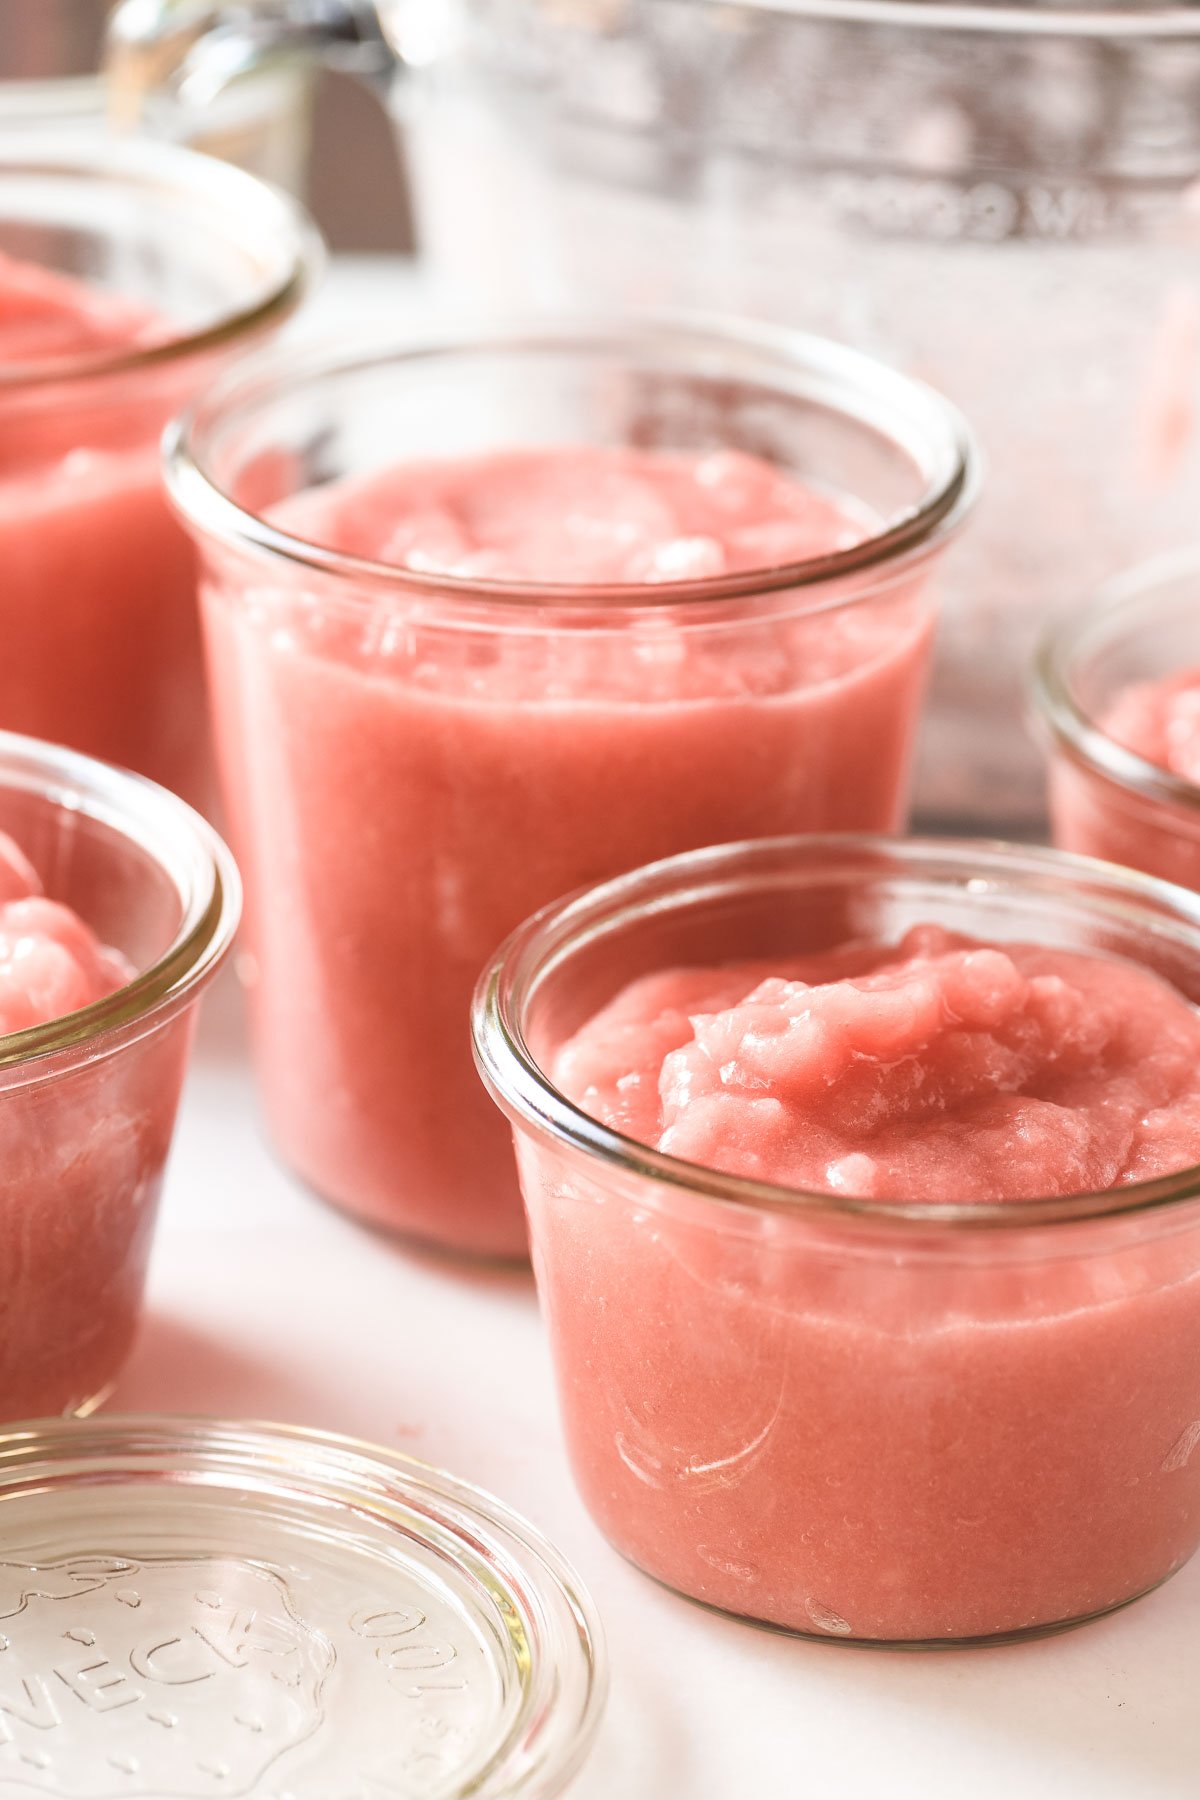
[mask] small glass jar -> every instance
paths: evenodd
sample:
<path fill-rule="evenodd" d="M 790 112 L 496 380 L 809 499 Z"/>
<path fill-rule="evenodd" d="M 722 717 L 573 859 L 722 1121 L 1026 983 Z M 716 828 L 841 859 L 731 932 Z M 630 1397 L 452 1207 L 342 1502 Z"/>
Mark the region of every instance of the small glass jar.
<path fill-rule="evenodd" d="M 0 732 L 0 825 L 34 864 L 49 898 L 71 907 L 105 944 L 121 952 L 137 972 L 123 987 L 83 1009 L 0 1039 L 0 1418 L 12 1419 L 91 1410 L 110 1389 L 130 1348 L 140 1311 L 145 1272 L 198 999 L 229 947 L 241 906 L 238 874 L 225 847 L 203 820 L 173 795 L 143 780 L 64 750 Z"/>
<path fill-rule="evenodd" d="M 162 495 L 157 445 L 164 425 L 231 354 L 280 324 L 300 299 L 318 258 L 314 233 L 294 204 L 239 171 L 181 150 L 79 134 L 0 135 L 0 254 L 73 278 L 87 290 L 132 302 L 165 323 L 142 343 L 0 365 L 0 724 L 134 769 L 203 804 L 209 797 L 211 767 L 192 551 Z M 0 297 L 9 279 L 0 265 Z"/>
<path fill-rule="evenodd" d="M 1114 706 L 1132 688 L 1200 668 L 1200 552 L 1188 551 L 1146 564 L 1110 586 L 1095 604 L 1056 627 L 1043 641 L 1033 675 L 1036 724 L 1048 750 L 1050 811 L 1055 841 L 1062 847 L 1136 868 L 1200 890 L 1200 786 L 1152 762 L 1117 740 L 1106 727 Z"/>
<path fill-rule="evenodd" d="M 1003 1204 L 908 1204 L 805 1193 L 717 1173 L 628 1140 L 572 1106 L 547 1075 L 559 1047 L 633 978 L 658 969 L 802 954 L 859 939 L 891 944 L 915 923 L 932 923 L 990 942 L 1021 941 L 1128 958 L 1200 1001 L 1200 898 L 1139 875 L 1049 851 L 981 844 L 846 837 L 735 844 L 665 861 L 550 907 L 510 938 L 479 983 L 474 1018 L 476 1053 L 487 1086 L 512 1124 L 571 1462 L 585 1503 L 614 1546 L 658 1579 L 700 1602 L 806 1635 L 885 1643 L 968 1641 L 1038 1632 L 1104 1612 L 1148 1590 L 1183 1564 L 1200 1540 L 1200 1169 L 1095 1195 Z"/>
<path fill-rule="evenodd" d="M 844 826 L 893 829 L 904 819 L 908 765 L 934 621 L 929 572 L 975 488 L 975 456 L 963 423 L 937 396 L 859 355 L 802 335 L 648 320 L 597 324 L 570 321 L 410 350 L 234 371 L 168 440 L 168 484 L 201 549 L 203 606 L 224 790 L 246 883 L 251 1018 L 270 1127 L 284 1156 L 320 1194 L 390 1229 L 480 1256 L 525 1255 L 524 1222 L 502 1130 L 473 1079 L 469 996 L 485 957 L 530 911 L 568 889 L 660 855 L 738 834 Z M 561 443 L 675 451 L 750 450 L 864 507 L 880 526 L 854 548 L 757 572 L 645 586 L 536 585 L 415 572 L 328 550 L 272 520 L 272 508 L 315 485 L 410 462 Z"/>

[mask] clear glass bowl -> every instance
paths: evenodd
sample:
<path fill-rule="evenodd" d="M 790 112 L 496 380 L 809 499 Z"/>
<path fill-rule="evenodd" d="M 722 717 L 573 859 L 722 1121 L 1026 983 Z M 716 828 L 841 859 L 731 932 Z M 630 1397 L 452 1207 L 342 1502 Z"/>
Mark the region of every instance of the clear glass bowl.
<path fill-rule="evenodd" d="M 470 1484 L 376 1446 L 281 1426 L 134 1416 L 25 1425 L 0 1436 L 0 1605 L 7 1681 L 26 1701 L 7 1708 L 5 1748 L 35 1791 L 66 1795 L 135 1793 L 199 1798 L 217 1791 L 265 1800 L 397 1793 L 414 1800 L 548 1800 L 562 1791 L 588 1752 L 604 1705 L 606 1670 L 602 1636 L 590 1601 L 565 1561 L 525 1522 Z"/>
<path fill-rule="evenodd" d="M 51 1022 L 0 1037 L 0 1419 L 89 1410 L 110 1388 L 131 1345 L 140 1310 L 145 1271 L 199 995 L 228 949 L 238 918 L 241 888 L 229 853 L 204 821 L 172 795 L 142 780 L 66 751 L 0 732 L 0 829 L 14 839 L 36 867 L 49 897 L 73 908 L 104 943 L 121 951 L 137 970 L 135 978 L 105 999 Z"/>
<path fill-rule="evenodd" d="M 512 1125 L 571 1463 L 584 1501 L 614 1546 L 663 1583 L 715 1607 L 805 1635 L 882 1643 L 941 1643 L 1023 1636 L 1101 1614 L 1155 1586 L 1195 1552 L 1200 1533 L 1200 1168 L 1161 1181 L 1071 1198 L 983 1205 L 883 1203 L 804 1193 L 713 1172 L 628 1140 L 573 1107 L 547 1075 L 559 1046 L 634 977 L 658 969 L 801 954 L 852 940 L 893 942 L 915 923 L 933 923 L 992 942 L 1021 941 L 1122 956 L 1157 972 L 1191 1001 L 1200 1000 L 1200 898 L 1144 877 L 1059 853 L 971 843 L 823 837 L 727 846 L 664 861 L 545 909 L 503 945 L 480 982 L 474 1012 L 475 1051 L 486 1085 Z"/>
<path fill-rule="evenodd" d="M 978 467 L 966 427 L 936 395 L 853 353 L 801 335 L 649 319 L 547 323 L 423 347 L 320 361 L 290 357 L 230 375 L 169 438 L 168 485 L 201 550 L 205 622 L 225 796 L 246 881 L 251 1011 L 258 1070 L 273 1135 L 285 1157 L 319 1193 L 390 1228 L 479 1255 L 522 1256 L 525 1228 L 500 1126 L 473 1079 L 468 1022 L 473 981 L 495 944 L 536 906 L 583 881 L 734 834 L 848 826 L 890 830 L 903 821 L 909 760 L 933 625 L 930 571 L 972 500 Z M 305 539 L 293 505 L 283 526 L 272 510 L 300 492 L 409 461 L 555 444 L 750 450 L 861 505 L 882 524 L 856 547 L 757 572 L 646 586 L 533 585 L 423 574 L 331 551 Z"/>
<path fill-rule="evenodd" d="M 0 370 L 0 618 L 0 724 L 143 772 L 202 804 L 209 798 L 211 767 L 192 551 L 162 496 L 157 446 L 165 423 L 235 353 L 277 327 L 298 303 L 320 258 L 313 230 L 291 202 L 233 168 L 177 149 L 75 135 L 14 132 L 0 136 L 0 254 L 37 264 L 149 309 L 165 326 L 144 344 L 36 361 L 7 360 Z"/>
<path fill-rule="evenodd" d="M 1043 639 L 1034 674 L 1035 725 L 1047 751 L 1050 812 L 1056 842 L 1067 849 L 1100 857 L 1200 889 L 1200 786 L 1148 760 L 1114 738 L 1105 726 L 1115 704 L 1132 688 L 1200 668 L 1200 552 L 1193 550 L 1154 561 L 1111 585 L 1093 604 L 1065 621 Z"/>

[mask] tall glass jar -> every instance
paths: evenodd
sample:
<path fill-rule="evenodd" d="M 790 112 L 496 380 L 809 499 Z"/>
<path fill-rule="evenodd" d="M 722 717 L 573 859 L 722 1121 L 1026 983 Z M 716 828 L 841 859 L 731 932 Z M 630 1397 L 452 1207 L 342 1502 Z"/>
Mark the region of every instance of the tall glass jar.
<path fill-rule="evenodd" d="M 935 395 L 853 352 L 795 334 L 650 321 L 564 323 L 397 352 L 320 361 L 288 359 L 234 375 L 202 400 L 169 442 L 168 483 L 202 553 L 204 617 L 226 800 L 247 883 L 250 1001 L 259 1075 L 273 1134 L 286 1159 L 322 1194 L 384 1226 L 475 1254 L 521 1255 L 525 1228 L 500 1126 L 473 1079 L 467 1022 L 473 979 L 497 941 L 533 908 L 581 882 L 735 833 L 900 825 L 934 616 L 927 578 L 975 489 L 975 454 L 959 416 Z M 855 546 L 747 573 L 644 585 L 539 584 L 412 571 L 324 547 L 329 495 L 353 497 L 368 476 L 390 466 L 565 444 L 669 452 L 750 451 L 862 508 L 875 523 Z"/>
<path fill-rule="evenodd" d="M 78 136 L 0 136 L 0 630 L 0 726 L 58 742 L 147 775 L 202 805 L 209 797 L 211 767 L 192 551 L 162 494 L 158 446 L 164 424 L 237 351 L 260 341 L 286 319 L 305 291 L 320 253 L 305 215 L 275 191 L 219 162 L 162 146 Z M 91 308 L 101 321 L 129 316 L 129 335 L 90 333 Z M 56 349 L 56 330 L 65 319 L 64 350 Z"/>

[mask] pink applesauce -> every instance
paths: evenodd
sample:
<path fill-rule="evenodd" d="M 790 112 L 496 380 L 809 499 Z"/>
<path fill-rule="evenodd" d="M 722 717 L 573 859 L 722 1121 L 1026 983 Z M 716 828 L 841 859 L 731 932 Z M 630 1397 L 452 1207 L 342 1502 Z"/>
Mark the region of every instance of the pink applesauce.
<path fill-rule="evenodd" d="M 169 335 L 164 322 L 139 305 L 39 267 L 0 256 L 0 635 L 0 727 L 60 742 L 154 777 L 194 798 L 203 797 L 208 753 L 192 552 L 164 503 L 158 465 L 158 441 L 163 425 L 187 392 L 178 371 L 166 365 L 99 373 L 100 360 L 145 350 Z"/>
<path fill-rule="evenodd" d="M 1130 866 L 1188 887 L 1200 888 L 1200 670 L 1187 669 L 1159 679 L 1131 684 L 1120 691 L 1099 722 L 1102 732 L 1116 743 L 1198 791 L 1193 805 L 1143 795 L 1072 761 L 1059 757 L 1051 769 L 1050 794 L 1056 841 L 1066 848 Z"/>
<path fill-rule="evenodd" d="M 288 530 L 336 550 L 458 580 L 574 583 L 576 595 L 499 598 L 482 586 L 454 595 L 258 562 L 212 549 L 205 591 L 205 621 L 225 791 L 246 884 L 252 1018 L 260 1077 L 274 1136 L 289 1160 L 320 1193 L 390 1228 L 483 1255 L 523 1255 L 526 1235 L 504 1129 L 480 1090 L 472 1067 L 468 1019 L 473 982 L 489 953 L 531 911 L 567 891 L 668 853 L 726 839 L 829 827 L 889 829 L 898 825 L 932 629 L 922 571 L 814 599 L 803 591 L 673 606 L 664 585 L 815 556 L 861 539 L 872 529 L 853 504 L 819 494 L 756 458 L 727 452 L 700 456 L 567 446 L 410 466 L 297 494 L 270 515 Z"/>
<path fill-rule="evenodd" d="M 1102 722 L 1106 733 L 1119 743 L 1167 771 L 1200 786 L 1200 670 L 1189 669 L 1158 681 L 1132 684 L 1119 694 Z"/>
<path fill-rule="evenodd" d="M 1136 1216 L 1020 1232 L 942 1231 L 784 1203 L 778 1210 L 735 1205 L 647 1178 L 519 1129 L 517 1147 L 573 1468 L 590 1511 L 621 1551 L 676 1589 L 730 1611 L 802 1631 L 888 1642 L 989 1637 L 1089 1616 L 1145 1591 L 1187 1560 L 1200 1540 L 1200 1231 L 1193 1211 L 1166 1225 Z M 987 945 L 919 926 L 894 948 L 858 945 L 802 962 L 666 970 L 637 979 L 568 1040 L 550 1065 L 555 1083 L 584 1110 L 631 1137 L 697 1164 L 788 1186 L 881 1200 L 995 1201 L 1009 1213 L 1027 1198 L 1114 1188 L 1200 1162 L 1200 1014 L 1154 973 L 1111 957 L 1021 944 Z"/>
<path fill-rule="evenodd" d="M 169 334 L 150 310 L 122 297 L 94 290 L 65 275 L 0 253 L 0 367 L 71 360 L 86 356 L 145 347 Z"/>
<path fill-rule="evenodd" d="M 40 1064 L 30 1063 L 27 1079 L 0 1088 L 0 1417 L 9 1420 L 73 1410 L 94 1400 L 112 1381 L 133 1337 L 161 1176 L 181 1077 L 187 1033 L 172 1026 L 123 1051 L 39 1080 Z M 13 841 L 0 833 L 0 1037 L 59 1019 L 113 993 L 134 976 L 125 956 L 102 945 L 73 909 L 44 897 L 37 874 Z"/>
<path fill-rule="evenodd" d="M 303 495 L 276 510 L 279 520 L 341 550 L 410 569 L 476 579 L 575 584 L 663 584 L 805 561 L 859 543 L 877 523 L 844 501 L 821 495 L 756 457 L 727 451 L 703 456 L 567 445 L 552 451 L 514 451 L 389 470 L 354 487 Z"/>
<path fill-rule="evenodd" d="M 12 840 L 0 832 L 0 1037 L 73 1013 L 115 991 L 132 978 L 134 972 L 124 955 L 100 944 L 88 926 L 70 908 L 45 898 L 36 871 Z"/>
<path fill-rule="evenodd" d="M 684 1160 L 777 1185 L 874 1199 L 970 1203 L 1098 1192 L 1200 1164 L 1200 1014 L 1157 977 L 1129 963 L 1033 946 L 980 946 L 932 926 L 913 929 L 895 950 L 852 945 L 823 961 L 768 975 L 756 966 L 652 975 L 629 987 L 560 1052 L 554 1079 L 576 1104 L 624 1134 Z"/>

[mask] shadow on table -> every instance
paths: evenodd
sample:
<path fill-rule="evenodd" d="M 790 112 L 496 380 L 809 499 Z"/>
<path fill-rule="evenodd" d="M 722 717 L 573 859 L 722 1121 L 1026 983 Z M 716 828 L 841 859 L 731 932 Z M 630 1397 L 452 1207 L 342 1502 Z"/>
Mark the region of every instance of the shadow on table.
<path fill-rule="evenodd" d="M 135 1347 L 109 1404 L 109 1411 L 160 1411 L 228 1418 L 271 1418 L 288 1416 L 289 1409 L 280 1403 L 288 1384 L 287 1369 L 280 1364 L 269 1365 L 240 1348 L 167 1314 L 151 1311 L 144 1317 Z M 306 1392 L 303 1382 L 295 1382 L 296 1406 L 303 1410 Z"/>
<path fill-rule="evenodd" d="M 400 1236 L 368 1220 L 356 1218 L 314 1195 L 315 1202 L 379 1248 L 379 1253 L 391 1257 L 410 1271 L 419 1271 L 423 1278 L 449 1283 L 456 1287 L 503 1295 L 525 1296 L 532 1307 L 536 1300 L 532 1269 L 528 1260 L 479 1258 L 439 1249 L 418 1239 Z"/>

